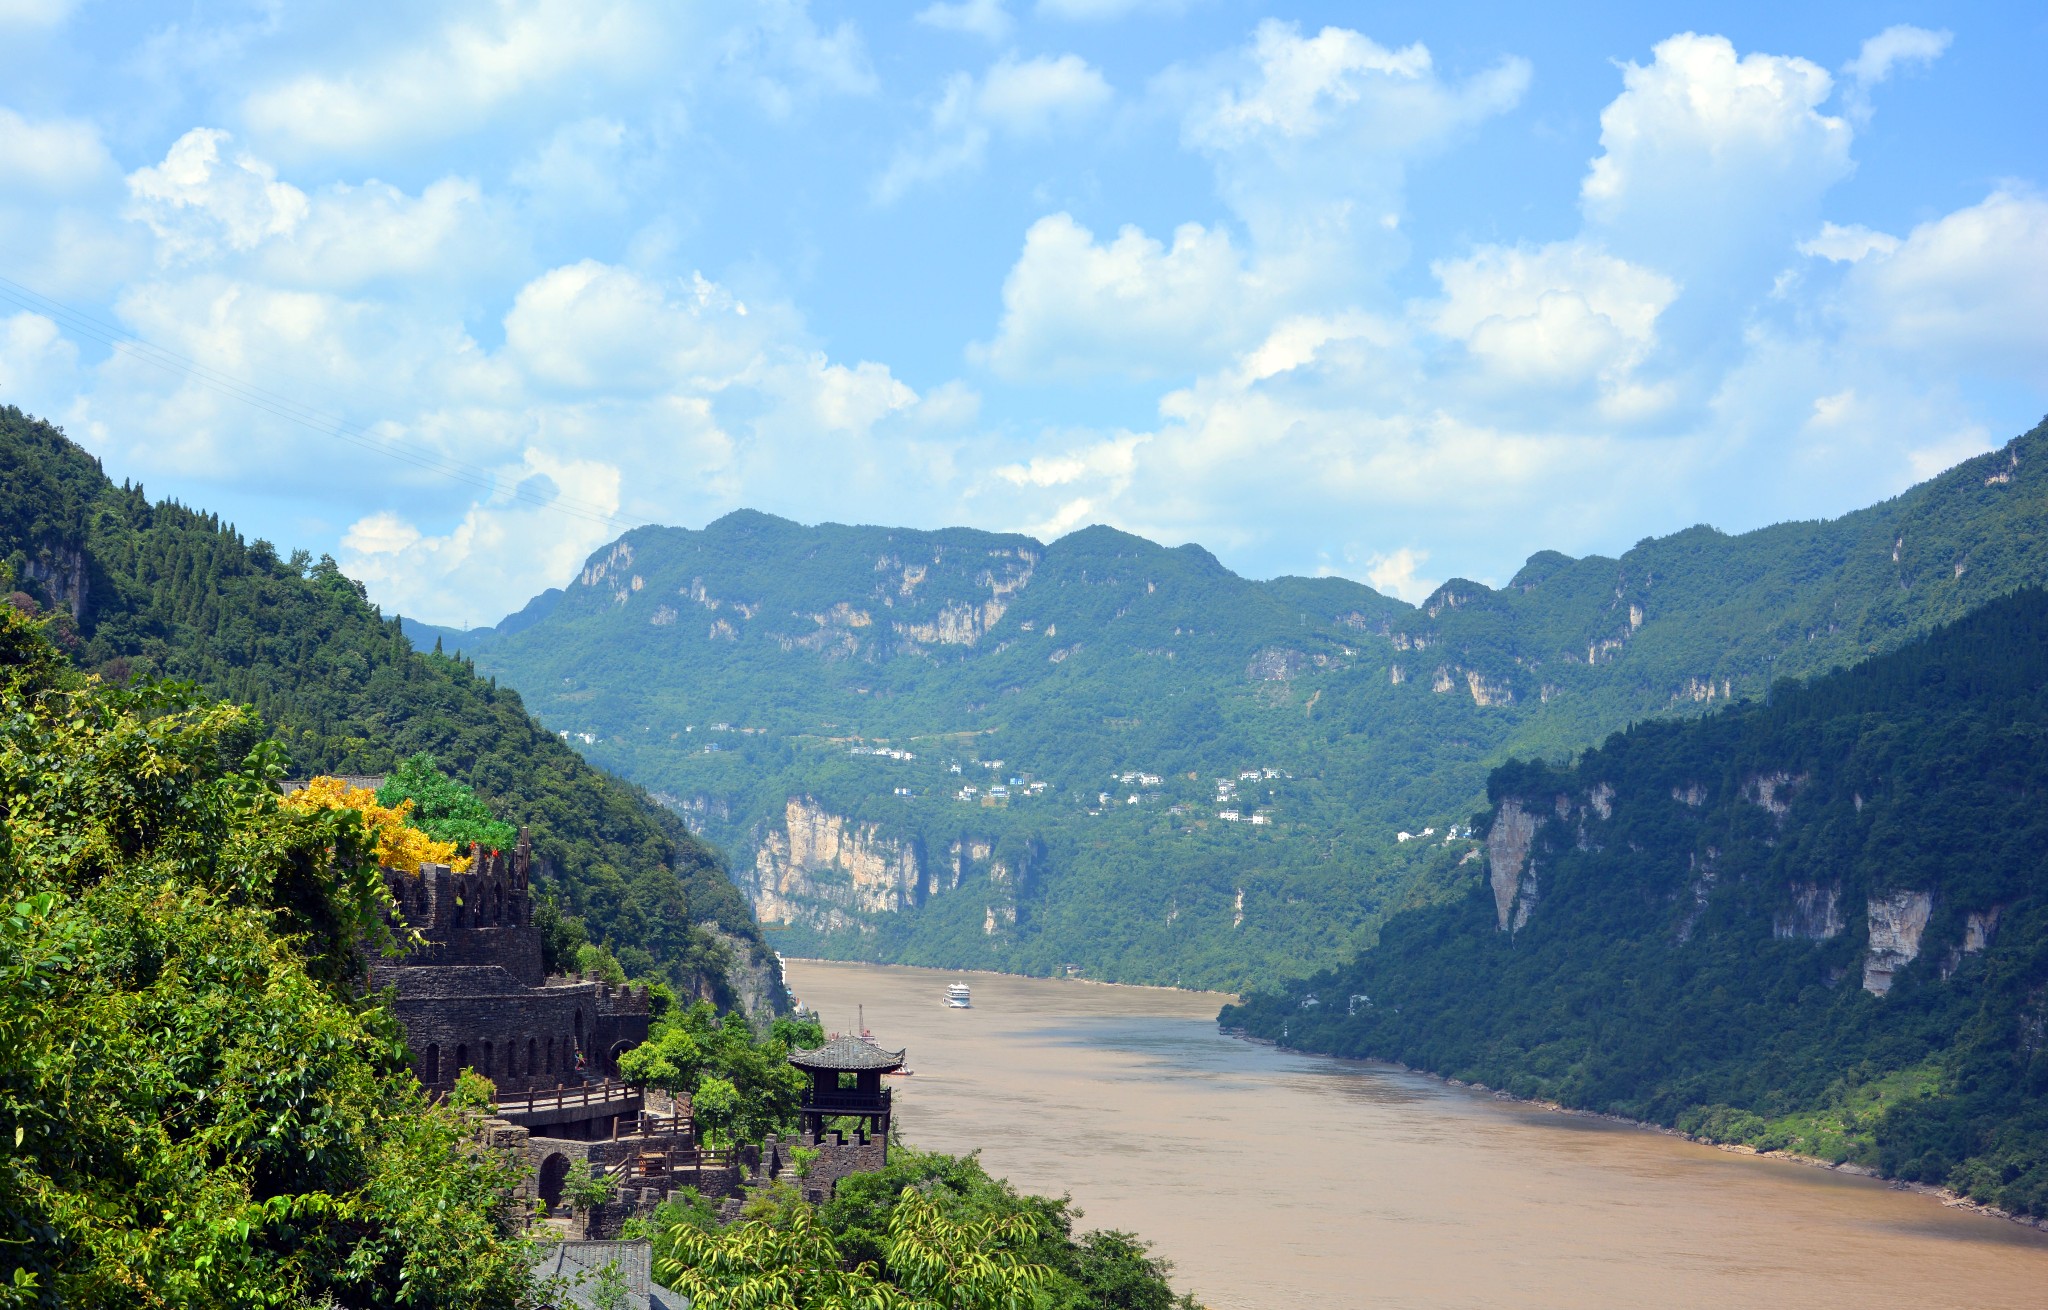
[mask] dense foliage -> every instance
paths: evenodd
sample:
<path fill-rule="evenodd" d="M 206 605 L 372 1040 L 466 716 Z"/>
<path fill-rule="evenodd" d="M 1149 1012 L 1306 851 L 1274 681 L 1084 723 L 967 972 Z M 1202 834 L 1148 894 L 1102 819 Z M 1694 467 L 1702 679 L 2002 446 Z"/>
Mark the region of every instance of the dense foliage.
<path fill-rule="evenodd" d="M 818 1047 L 825 1036 L 815 1020 L 777 1016 L 764 1038 L 736 1018 L 719 1016 L 710 1004 L 701 1002 L 686 1008 L 672 1006 L 654 1020 L 648 1040 L 619 1058 L 621 1073 L 630 1081 L 690 1097 L 695 1123 L 715 1140 L 759 1142 L 770 1132 L 793 1132 L 807 1078 L 786 1059 L 793 1049 Z"/>
<path fill-rule="evenodd" d="M 487 851 L 510 850 L 517 842 L 518 828 L 493 816 L 487 804 L 474 791 L 441 771 L 432 755 L 423 751 L 399 763 L 375 794 L 380 805 L 395 807 L 409 804 L 408 821 L 437 840 L 448 842 L 464 853 L 473 845 Z"/>
<path fill-rule="evenodd" d="M 785 951 L 1046 973 L 1072 963 L 1101 978 L 1243 987 L 1355 955 L 1389 913 L 1444 891 L 1436 844 L 1398 841 L 1400 830 L 1442 836 L 1481 803 L 1488 771 L 1511 757 L 1564 757 L 1634 720 L 1695 714 L 1762 693 L 1772 677 L 1806 676 L 1880 652 L 2022 584 L 2048 578 L 2048 427 L 1889 501 L 1830 522 L 1784 524 L 1732 537 L 1703 526 L 1641 543 L 1617 559 L 1540 553 L 1500 589 L 1456 578 L 1415 607 L 1338 578 L 1246 581 L 1193 545 L 1170 549 L 1100 527 L 1045 544 L 1017 535 L 797 524 L 742 511 L 699 530 L 640 528 L 594 555 L 578 578 L 494 630 L 448 636 L 596 761 L 647 787 L 732 852 L 744 880 L 797 797 L 836 817 L 884 863 L 920 871 L 910 912 L 873 912 L 843 865 L 792 896 L 795 924 L 776 937 Z"/>
<path fill-rule="evenodd" d="M 16 607 L 0 604 L 0 1143 L 0 1306 L 507 1306 L 525 1297 L 528 1255 L 498 1214 L 510 1173 L 469 1146 L 470 1128 L 453 1112 L 425 1104 L 388 1013 L 359 997 L 361 943 L 386 941 L 380 914 L 388 901 L 375 860 L 377 835 L 351 810 L 281 808 L 273 787 L 281 761 L 253 714 L 174 684 L 112 687 L 78 678 Z"/>
<path fill-rule="evenodd" d="M 1225 1021 L 1307 1050 L 1392 1059 L 1525 1095 L 1685 1128 L 1702 1136 L 1818 1155 L 1952 1188 L 2013 1211 L 2048 1216 L 2048 810 L 2048 593 L 2027 589 L 1886 656 L 1697 722 L 1642 724 L 1566 767 L 1521 762 L 1493 773 L 1485 826 L 1503 830 L 1517 812 L 1536 825 L 1518 878 L 1513 842 L 1489 841 L 1494 863 L 1448 871 L 1463 895 L 1388 923 L 1377 948 L 1350 964 L 1226 1010 Z M 1882 948 L 1910 937 L 1917 953 L 1884 988 Z"/>
<path fill-rule="evenodd" d="M 905 1307 L 1015 1307 L 1032 1310 L 1199 1310 L 1192 1296 L 1174 1296 L 1167 1266 L 1131 1234 L 1107 1230 L 1073 1234 L 1078 1213 L 1067 1200 L 1018 1194 L 1007 1182 L 989 1177 L 975 1157 L 955 1157 L 897 1146 L 887 1169 L 843 1178 L 830 1201 L 813 1207 L 787 1189 L 756 1202 L 740 1224 L 713 1232 L 706 1212 L 683 1198 L 662 1207 L 654 1227 L 657 1270 L 703 1305 L 749 1305 L 768 1310 L 845 1304 Z"/>
<path fill-rule="evenodd" d="M 167 676 L 193 681 L 211 694 L 253 706 L 274 733 L 294 774 L 386 774 L 425 751 L 497 815 L 530 827 L 542 870 L 538 883 L 593 937 L 606 942 L 638 973 L 660 973 L 685 989 L 733 1000 L 730 967 L 769 959 L 748 908 L 708 850 L 678 820 L 635 789 L 594 769 L 526 713 L 518 696 L 454 657 L 415 653 L 397 618 L 384 619 L 330 559 L 280 555 L 267 541 L 248 542 L 215 516 L 148 499 L 140 487 L 112 485 L 93 459 L 49 425 L 0 406 L 0 559 L 12 564 L 22 597 L 56 613 L 53 633 L 78 664 L 115 682 Z"/>

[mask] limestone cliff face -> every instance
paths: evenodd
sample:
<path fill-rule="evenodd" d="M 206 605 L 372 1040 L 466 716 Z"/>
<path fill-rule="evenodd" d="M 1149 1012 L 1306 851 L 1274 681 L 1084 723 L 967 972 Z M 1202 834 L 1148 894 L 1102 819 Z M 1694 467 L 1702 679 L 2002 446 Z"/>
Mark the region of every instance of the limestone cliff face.
<path fill-rule="evenodd" d="M 997 857 L 992 840 L 962 836 L 933 853 L 918 839 L 891 834 L 881 824 L 856 820 L 830 812 L 811 797 L 791 797 L 786 802 L 782 823 L 762 836 L 754 852 L 751 893 L 757 916 L 765 922 L 800 923 L 826 932 L 850 928 L 871 932 L 874 917 L 906 911 L 972 882 L 984 885 L 994 922 L 1008 925 L 1016 922 L 1016 899 L 1035 872 L 1036 846 L 1028 847 L 1022 860 Z"/>
<path fill-rule="evenodd" d="M 916 843 L 883 835 L 878 824 L 857 822 L 829 812 L 808 797 L 790 797 L 786 803 L 783 827 L 768 832 L 755 853 L 753 897 L 757 916 L 765 921 L 804 921 L 831 929 L 857 924 L 859 916 L 889 913 L 913 906 L 920 901 L 924 878 L 922 852 Z"/>
<path fill-rule="evenodd" d="M 1519 799 L 1510 798 L 1503 801 L 1486 840 L 1487 855 L 1496 905 L 1499 931 L 1510 931 L 1510 914 L 1515 908 L 1519 891 L 1526 896 L 1514 927 L 1525 922 L 1536 895 L 1536 882 L 1533 864 L 1528 869 L 1527 887 L 1523 886 L 1523 873 L 1534 837 L 1543 820 L 1525 811 Z"/>
<path fill-rule="evenodd" d="M 24 576 L 40 585 L 53 604 L 66 607 L 75 621 L 83 620 L 89 592 L 89 575 L 85 556 L 81 551 L 67 547 L 46 548 L 28 559 L 23 569 Z"/>
<path fill-rule="evenodd" d="M 1793 903 L 1773 916 L 1773 937 L 1781 940 L 1802 939 L 1818 941 L 1831 939 L 1844 931 L 1846 926 L 1840 907 L 1842 890 L 1840 884 L 1794 883 L 1790 889 Z"/>
<path fill-rule="evenodd" d="M 1932 894 L 1925 891 L 1900 891 L 1869 899 L 1867 906 L 1869 939 L 1864 969 L 1863 988 L 1878 996 L 1888 993 L 1897 972 L 1917 958 L 1932 908 Z"/>

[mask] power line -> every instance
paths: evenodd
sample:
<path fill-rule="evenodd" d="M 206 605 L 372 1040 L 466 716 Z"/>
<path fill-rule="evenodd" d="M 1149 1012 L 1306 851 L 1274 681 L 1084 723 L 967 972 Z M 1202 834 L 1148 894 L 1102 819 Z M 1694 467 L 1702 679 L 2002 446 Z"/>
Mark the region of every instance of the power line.
<path fill-rule="evenodd" d="M 499 477 L 492 469 L 431 451 L 380 439 L 364 427 L 329 417 L 282 394 L 247 381 L 150 342 L 138 335 L 0 274 L 0 298 L 56 321 L 70 333 L 96 342 L 125 355 L 190 380 L 210 390 L 314 432 L 492 494 L 499 493 Z M 638 527 L 641 521 L 611 512 L 598 505 L 558 493 L 551 499 L 524 490 L 523 484 L 512 487 L 509 499 L 533 508 L 554 511 L 612 528 Z"/>

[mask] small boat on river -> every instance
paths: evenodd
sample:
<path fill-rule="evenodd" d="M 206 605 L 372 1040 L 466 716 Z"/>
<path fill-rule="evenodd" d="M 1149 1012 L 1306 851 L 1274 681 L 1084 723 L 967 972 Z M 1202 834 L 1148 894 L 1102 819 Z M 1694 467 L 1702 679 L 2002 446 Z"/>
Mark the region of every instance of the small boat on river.
<path fill-rule="evenodd" d="M 955 982 L 948 986 L 946 995 L 947 1005 L 952 1008 L 971 1008 L 971 993 L 969 985 L 963 982 Z"/>

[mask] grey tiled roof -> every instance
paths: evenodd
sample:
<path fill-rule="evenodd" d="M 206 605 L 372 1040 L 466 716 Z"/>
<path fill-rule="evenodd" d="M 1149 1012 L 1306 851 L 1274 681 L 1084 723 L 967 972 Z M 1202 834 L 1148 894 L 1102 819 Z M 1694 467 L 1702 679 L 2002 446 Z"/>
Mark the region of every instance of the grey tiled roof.
<path fill-rule="evenodd" d="M 832 1039 L 818 1049 L 793 1051 L 788 1058 L 791 1064 L 799 1068 L 849 1071 L 894 1069 L 903 1065 L 905 1050 L 887 1051 L 871 1041 L 856 1036 L 844 1035 Z"/>

